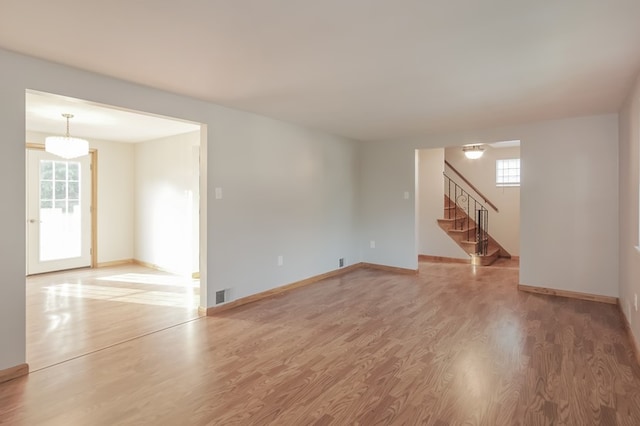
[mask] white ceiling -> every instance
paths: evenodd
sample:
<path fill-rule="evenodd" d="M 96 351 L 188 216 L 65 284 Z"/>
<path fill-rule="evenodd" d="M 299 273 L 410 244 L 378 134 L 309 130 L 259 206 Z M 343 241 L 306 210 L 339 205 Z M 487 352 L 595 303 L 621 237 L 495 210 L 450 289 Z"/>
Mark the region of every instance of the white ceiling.
<path fill-rule="evenodd" d="M 487 144 L 493 148 L 507 148 L 520 147 L 520 140 L 512 140 L 508 141 L 504 141 Z"/>
<path fill-rule="evenodd" d="M 506 0 L 333 0 L 311 1 L 290 0 L 182 1 L 163 0 L 111 1 L 61 0 L 1 0 L 0 5 L 0 47 L 119 78 L 363 140 L 375 140 L 571 116 L 617 111 L 640 66 L 640 0 L 548 0 L 528 1 Z"/>
<path fill-rule="evenodd" d="M 66 131 L 66 119 L 62 117 L 63 112 L 75 115 L 70 120 L 70 132 L 71 136 L 122 142 L 136 143 L 199 130 L 200 126 L 197 124 L 145 114 L 107 107 L 71 98 L 35 92 L 27 92 L 25 101 L 26 107 L 26 130 L 47 133 L 53 135 L 63 135 Z"/>

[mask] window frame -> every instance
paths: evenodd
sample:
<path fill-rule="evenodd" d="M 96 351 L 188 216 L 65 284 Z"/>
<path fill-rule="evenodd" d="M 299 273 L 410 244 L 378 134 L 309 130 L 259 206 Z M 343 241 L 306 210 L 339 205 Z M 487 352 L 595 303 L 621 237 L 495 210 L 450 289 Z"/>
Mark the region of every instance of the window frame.
<path fill-rule="evenodd" d="M 496 170 L 495 181 L 496 187 L 502 188 L 511 187 L 520 187 L 521 183 L 521 158 L 505 158 L 503 159 L 496 159 Z M 504 173 L 509 171 L 517 171 L 517 174 Z M 509 179 L 517 177 L 517 181 L 512 181 Z M 517 161 L 517 167 L 511 162 Z"/>

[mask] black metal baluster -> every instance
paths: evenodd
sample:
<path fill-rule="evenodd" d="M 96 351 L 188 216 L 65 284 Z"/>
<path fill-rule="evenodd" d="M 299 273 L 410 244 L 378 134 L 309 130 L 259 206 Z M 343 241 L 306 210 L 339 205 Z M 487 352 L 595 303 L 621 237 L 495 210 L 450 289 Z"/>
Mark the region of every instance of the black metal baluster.
<path fill-rule="evenodd" d="M 449 207 L 448 212 L 448 219 L 451 219 L 451 208 L 450 210 L 451 204 L 451 196 L 450 192 L 451 188 L 451 179 L 447 177 L 448 181 L 448 201 L 447 206 Z"/>
<path fill-rule="evenodd" d="M 474 240 L 476 254 L 485 256 L 488 252 L 488 241 L 489 237 L 488 230 L 488 209 L 487 209 L 447 175 L 443 172 L 448 199 L 447 208 L 448 211 L 447 216 L 451 220 L 451 209 L 455 210 L 453 216 L 454 222 L 453 229 L 463 230 L 466 223 L 467 231 L 467 241 L 471 241 L 471 201 L 473 201 L 473 208 L 475 225 Z M 459 199 L 463 204 L 465 197 L 467 202 L 466 217 L 458 215 Z M 451 194 L 451 185 L 453 184 L 454 194 L 452 198 Z M 461 211 L 465 209 L 460 204 Z"/>
<path fill-rule="evenodd" d="M 468 199 L 467 206 L 467 241 L 472 241 L 471 238 L 471 225 L 472 221 L 471 216 L 471 209 L 470 204 L 471 206 L 471 200 L 468 194 L 467 195 L 467 201 Z"/>
<path fill-rule="evenodd" d="M 486 216 L 485 220 L 486 220 L 485 228 L 486 244 L 485 250 L 485 254 L 487 254 L 488 250 L 488 240 L 489 236 L 488 231 L 488 211 L 487 209 L 485 214 Z"/>
<path fill-rule="evenodd" d="M 483 213 L 481 209 L 479 209 L 477 215 L 477 234 L 476 232 L 477 238 L 477 254 L 482 254 L 483 248 L 483 242 L 482 229 L 483 225 L 482 216 Z"/>

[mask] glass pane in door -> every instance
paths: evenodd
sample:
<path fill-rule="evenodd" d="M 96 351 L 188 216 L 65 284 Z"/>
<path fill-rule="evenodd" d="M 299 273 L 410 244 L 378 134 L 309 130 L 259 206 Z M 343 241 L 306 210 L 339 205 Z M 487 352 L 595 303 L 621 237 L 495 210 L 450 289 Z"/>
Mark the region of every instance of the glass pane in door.
<path fill-rule="evenodd" d="M 45 261 L 77 257 L 81 256 L 82 244 L 82 228 L 80 202 L 80 174 L 81 170 L 79 162 L 65 161 L 40 160 L 39 174 L 40 190 L 39 198 L 40 220 L 40 250 L 39 255 L 40 261 Z"/>

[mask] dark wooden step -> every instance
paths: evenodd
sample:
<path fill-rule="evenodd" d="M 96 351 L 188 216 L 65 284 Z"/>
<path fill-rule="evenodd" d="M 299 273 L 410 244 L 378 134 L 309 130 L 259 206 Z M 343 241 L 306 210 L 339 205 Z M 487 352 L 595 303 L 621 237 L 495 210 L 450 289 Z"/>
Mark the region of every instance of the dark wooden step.
<path fill-rule="evenodd" d="M 487 254 L 483 255 L 471 254 L 471 264 L 479 266 L 486 266 L 490 265 L 495 262 L 498 258 L 500 254 L 500 248 L 494 248 L 489 250 Z"/>
<path fill-rule="evenodd" d="M 465 221 L 467 217 L 463 217 L 459 216 L 456 218 L 447 218 L 447 217 L 440 219 L 438 219 L 438 221 L 447 222 L 452 222 L 450 223 L 457 222 Z"/>
<path fill-rule="evenodd" d="M 485 239 L 479 241 L 467 240 L 463 240 L 459 242 L 462 244 L 466 244 L 470 245 L 479 244 L 479 243 L 485 241 L 483 242 L 487 242 L 490 240 L 487 238 L 483 238 Z"/>
<path fill-rule="evenodd" d="M 448 233 L 449 232 L 454 233 L 467 233 L 467 232 L 471 233 L 475 233 L 476 226 L 473 227 L 466 228 L 460 229 L 449 229 Z"/>

